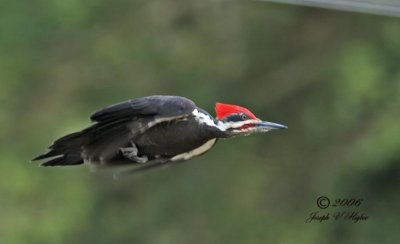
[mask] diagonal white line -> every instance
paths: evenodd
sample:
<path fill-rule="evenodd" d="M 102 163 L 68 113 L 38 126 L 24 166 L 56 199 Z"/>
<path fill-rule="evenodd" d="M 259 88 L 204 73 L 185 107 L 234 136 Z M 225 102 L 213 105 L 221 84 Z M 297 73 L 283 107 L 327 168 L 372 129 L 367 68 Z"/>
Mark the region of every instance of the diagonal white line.
<path fill-rule="evenodd" d="M 297 5 L 312 7 L 345 11 L 365 13 L 380 15 L 396 17 L 400 17 L 400 1 L 388 1 L 384 0 L 380 1 L 376 1 L 350 0 L 255 0 L 258 1 L 272 2 L 279 3 Z"/>

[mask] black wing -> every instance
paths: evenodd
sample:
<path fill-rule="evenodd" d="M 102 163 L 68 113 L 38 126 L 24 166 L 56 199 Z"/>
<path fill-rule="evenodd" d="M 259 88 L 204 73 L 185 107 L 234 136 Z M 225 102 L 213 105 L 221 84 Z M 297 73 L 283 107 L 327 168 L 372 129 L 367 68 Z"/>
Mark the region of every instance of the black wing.
<path fill-rule="evenodd" d="M 95 122 L 105 122 L 130 117 L 156 116 L 158 118 L 164 118 L 175 117 L 190 114 L 196 107 L 193 101 L 183 97 L 175 96 L 169 96 L 155 95 L 153 96 L 143 97 L 112 105 L 97 111 L 91 115 L 90 119 Z"/>
<path fill-rule="evenodd" d="M 49 147 L 50 151 L 35 158 L 32 160 L 48 160 L 41 164 L 44 166 L 65 165 L 74 165 L 83 163 L 85 161 L 95 164 L 106 165 L 113 165 L 125 160 L 117 157 L 119 148 L 124 147 L 137 135 L 159 123 L 189 116 L 196 107 L 192 101 L 186 98 L 177 96 L 164 96 L 158 95 L 134 99 L 106 107 L 95 112 L 90 118 L 94 123 L 89 127 L 81 131 L 67 135 L 57 140 Z"/>

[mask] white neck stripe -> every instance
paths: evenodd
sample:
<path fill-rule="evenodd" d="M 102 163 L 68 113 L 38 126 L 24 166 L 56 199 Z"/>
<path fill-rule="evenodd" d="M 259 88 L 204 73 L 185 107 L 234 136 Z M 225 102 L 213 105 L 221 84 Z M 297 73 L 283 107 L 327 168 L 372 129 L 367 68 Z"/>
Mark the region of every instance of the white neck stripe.
<path fill-rule="evenodd" d="M 214 119 L 209 116 L 206 114 L 200 112 L 196 109 L 195 108 L 192 112 L 193 115 L 196 120 L 200 123 L 202 123 L 212 127 L 215 127 L 222 131 L 225 131 L 227 128 L 224 123 L 223 124 L 220 120 L 216 125 Z"/>

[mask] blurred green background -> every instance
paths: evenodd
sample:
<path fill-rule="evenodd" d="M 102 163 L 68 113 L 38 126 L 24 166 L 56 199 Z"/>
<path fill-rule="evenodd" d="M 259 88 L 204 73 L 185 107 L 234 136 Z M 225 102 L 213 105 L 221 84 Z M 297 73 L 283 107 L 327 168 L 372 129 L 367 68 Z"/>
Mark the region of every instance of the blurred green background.
<path fill-rule="evenodd" d="M 77 0 L 3 1 L 0 10 L 0 122 L 1 126 L 0 201 L 0 243 L 284 243 L 399 243 L 400 189 L 400 18 L 395 18 L 324 10 L 251 1 L 181 0 L 129 1 Z M 221 141 L 207 154 L 174 168 L 153 171 L 146 174 L 114 180 L 110 172 L 90 172 L 89 167 L 42 168 L 28 161 L 42 151 L 56 138 L 87 126 L 90 113 L 103 106 L 128 99 L 154 94 L 170 94 L 186 96 L 211 113 L 216 101 L 238 104 L 249 108 L 260 118 L 289 125 L 289 130 Z M 316 211 L 323 213 L 352 210 L 365 213 L 370 219 L 356 223 L 346 220 L 305 223 L 309 213 Z M 364 198 L 362 206 L 319 209 L 315 200 L 322 195 L 335 198 Z"/>

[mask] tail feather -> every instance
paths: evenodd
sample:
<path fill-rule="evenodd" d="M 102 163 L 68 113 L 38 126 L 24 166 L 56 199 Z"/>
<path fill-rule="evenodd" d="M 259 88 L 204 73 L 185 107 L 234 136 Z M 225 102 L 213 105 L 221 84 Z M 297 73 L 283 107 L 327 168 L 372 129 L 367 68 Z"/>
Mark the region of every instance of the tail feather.
<path fill-rule="evenodd" d="M 83 131 L 72 133 L 65 136 L 57 140 L 49 147 L 49 151 L 36 157 L 32 159 L 32 161 L 43 160 L 47 160 L 40 165 L 42 166 L 70 165 L 75 165 L 82 164 L 83 160 L 81 155 L 82 147 L 87 141 L 88 137 L 88 134 L 86 130 Z"/>
<path fill-rule="evenodd" d="M 32 161 L 43 160 L 45 161 L 40 166 L 75 165 L 81 164 L 87 161 L 95 164 L 102 163 L 109 164 L 114 159 L 118 160 L 118 149 L 129 144 L 130 138 L 130 131 L 126 125 L 129 121 L 129 119 L 122 119 L 124 120 L 111 121 L 100 123 L 96 123 L 81 131 L 66 135 L 58 139 L 49 147 L 49 151 L 34 158 Z"/>

